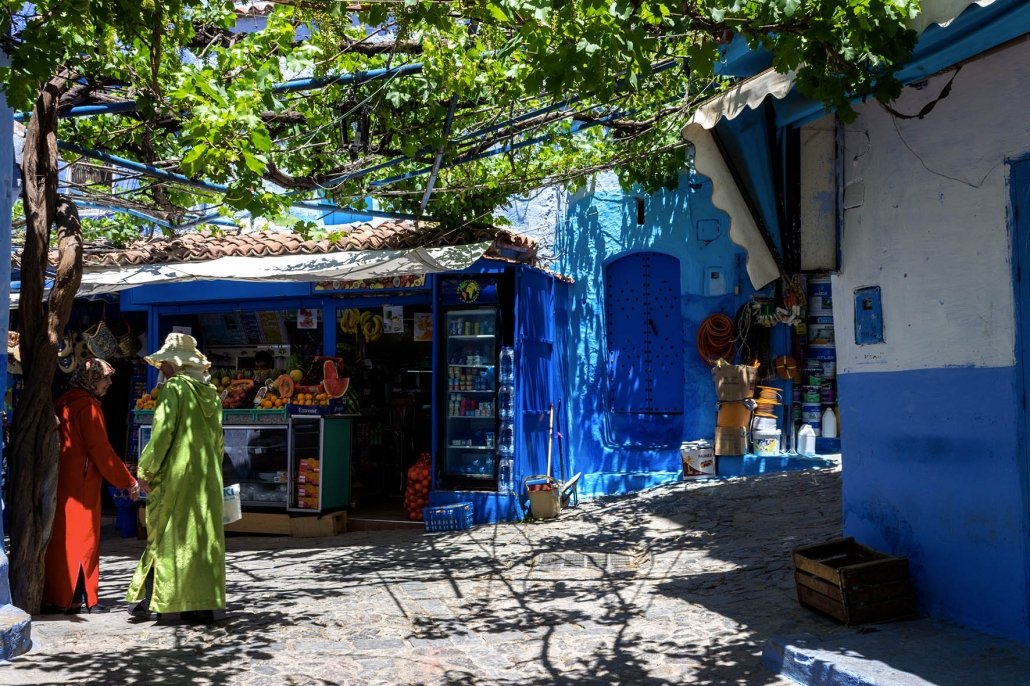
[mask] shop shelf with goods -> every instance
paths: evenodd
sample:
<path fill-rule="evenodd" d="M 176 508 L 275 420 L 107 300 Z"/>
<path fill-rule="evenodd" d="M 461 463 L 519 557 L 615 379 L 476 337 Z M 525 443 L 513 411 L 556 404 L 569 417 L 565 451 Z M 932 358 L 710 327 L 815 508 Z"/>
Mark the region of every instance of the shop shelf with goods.
<path fill-rule="evenodd" d="M 355 418 L 346 416 L 291 416 L 290 421 L 288 503 L 287 510 L 294 513 L 316 514 L 348 507 L 351 499 L 351 448 Z"/>
<path fill-rule="evenodd" d="M 510 387 L 506 391 L 509 397 L 499 399 L 497 381 L 497 323 L 495 307 L 485 307 L 452 309 L 445 313 L 445 354 L 447 374 L 447 387 L 445 395 L 445 416 L 443 476 L 449 484 L 475 488 L 489 488 L 497 477 L 497 460 L 498 402 L 503 399 L 510 407 Z"/>

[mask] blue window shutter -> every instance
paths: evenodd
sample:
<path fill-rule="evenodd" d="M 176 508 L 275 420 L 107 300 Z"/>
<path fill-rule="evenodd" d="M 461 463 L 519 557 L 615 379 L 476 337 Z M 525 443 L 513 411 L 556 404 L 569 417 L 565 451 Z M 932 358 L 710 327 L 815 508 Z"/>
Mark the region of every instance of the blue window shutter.
<path fill-rule="evenodd" d="M 638 252 L 621 257 L 608 265 L 605 274 L 605 305 L 608 354 L 609 397 L 611 410 L 617 413 L 660 414 L 682 414 L 684 373 L 683 346 L 683 326 L 680 302 L 680 261 L 672 256 L 654 252 Z"/>

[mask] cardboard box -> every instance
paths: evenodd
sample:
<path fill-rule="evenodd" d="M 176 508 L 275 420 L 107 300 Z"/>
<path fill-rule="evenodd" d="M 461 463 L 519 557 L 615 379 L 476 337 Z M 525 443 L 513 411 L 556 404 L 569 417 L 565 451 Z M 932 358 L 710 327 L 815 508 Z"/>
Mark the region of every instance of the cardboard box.
<path fill-rule="evenodd" d="M 714 450 L 711 444 L 706 441 L 696 441 L 682 444 L 680 449 L 683 473 L 684 478 L 690 478 L 708 476 L 713 476 L 717 474 L 717 465 Z"/>
<path fill-rule="evenodd" d="M 748 428 L 751 418 L 751 410 L 745 405 L 743 401 L 733 401 L 720 403 L 717 415 L 717 420 L 716 424 L 718 427 L 737 428 Z"/>
<path fill-rule="evenodd" d="M 320 461 L 316 458 L 303 458 L 299 460 L 298 466 L 299 470 L 316 471 L 320 471 Z"/>
<path fill-rule="evenodd" d="M 347 525 L 347 515 L 346 511 L 342 511 L 313 516 L 305 515 L 290 518 L 290 535 L 297 537 L 312 537 L 331 536 L 346 532 Z"/>
<path fill-rule="evenodd" d="M 312 484 L 316 486 L 320 483 L 320 472 L 304 471 L 299 471 L 297 477 L 297 484 Z"/>
<path fill-rule="evenodd" d="M 298 497 L 297 508 L 316 510 L 319 509 L 319 499 L 317 495 L 313 496 L 306 496 Z"/>
<path fill-rule="evenodd" d="M 731 456 L 742 455 L 747 452 L 748 443 L 747 430 L 743 428 L 727 427 L 716 427 L 715 432 L 715 443 L 714 454 L 717 456 Z"/>
<path fill-rule="evenodd" d="M 319 486 L 316 484 L 299 484 L 297 487 L 297 494 L 299 498 L 312 497 L 318 498 L 319 492 Z"/>
<path fill-rule="evenodd" d="M 717 399 L 722 402 L 744 400 L 753 397 L 757 375 L 757 368 L 749 365 L 726 365 L 711 369 L 717 395 Z"/>

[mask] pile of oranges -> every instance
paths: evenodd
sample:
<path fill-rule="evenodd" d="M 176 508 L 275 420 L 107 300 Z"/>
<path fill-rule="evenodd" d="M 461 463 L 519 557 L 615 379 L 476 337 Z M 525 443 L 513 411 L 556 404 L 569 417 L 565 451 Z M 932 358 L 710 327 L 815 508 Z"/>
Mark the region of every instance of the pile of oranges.
<path fill-rule="evenodd" d="M 135 408 L 138 410 L 152 410 L 155 408 L 159 393 L 159 388 L 155 387 L 151 392 L 143 394 L 135 403 Z"/>
<path fill-rule="evenodd" d="M 327 394 L 323 392 L 315 393 L 295 393 L 290 398 L 286 399 L 280 397 L 269 390 L 259 402 L 257 406 L 260 409 L 275 409 L 280 408 L 288 404 L 307 406 L 328 406 L 329 402 L 329 398 Z"/>

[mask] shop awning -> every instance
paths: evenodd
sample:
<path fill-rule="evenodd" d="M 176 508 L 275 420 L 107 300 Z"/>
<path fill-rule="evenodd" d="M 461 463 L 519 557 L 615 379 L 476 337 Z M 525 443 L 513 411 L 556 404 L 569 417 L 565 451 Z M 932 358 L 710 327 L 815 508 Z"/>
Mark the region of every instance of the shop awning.
<path fill-rule="evenodd" d="M 695 146 L 695 170 L 712 180 L 713 187 L 713 203 L 730 216 L 730 238 L 748 252 L 747 271 L 754 288 L 761 288 L 779 277 L 780 269 L 711 131 L 721 121 L 732 121 L 741 115 L 758 109 L 769 99 L 778 101 L 777 126 L 795 125 L 826 113 L 822 104 L 802 98 L 794 90 L 795 73 L 780 74 L 771 68 L 749 77 L 702 104 L 682 131 L 682 136 Z M 1014 37 L 1025 27 L 1026 4 L 1013 0 L 923 0 L 920 14 L 908 24 L 922 36 L 910 62 L 898 74 L 903 83 L 915 80 Z M 775 192 L 761 184 L 762 179 L 752 179 L 753 191 L 758 194 Z M 959 17 L 974 4 L 981 9 Z M 769 155 L 768 151 L 752 151 L 748 154 Z M 766 223 L 775 221 L 774 217 L 765 217 Z M 726 134 L 734 135 L 731 128 Z"/>
<path fill-rule="evenodd" d="M 208 261 L 149 265 L 84 271 L 79 293 L 85 296 L 103 293 L 110 293 L 145 284 L 215 280 L 274 282 L 279 281 L 316 281 L 361 279 L 444 272 L 465 269 L 481 257 L 491 245 L 490 241 L 472 244 L 430 248 L 390 250 L 351 251 L 311 255 L 288 255 L 257 257 L 228 256 Z"/>
<path fill-rule="evenodd" d="M 149 284 L 217 280 L 274 282 L 279 281 L 311 281 L 348 280 L 443 272 L 465 269 L 482 257 L 493 243 L 487 242 L 439 247 L 384 250 L 348 251 L 308 255 L 285 255 L 256 257 L 228 256 L 206 261 L 151 264 L 105 268 L 88 268 L 84 270 L 79 296 L 85 297 L 118 291 Z"/>

